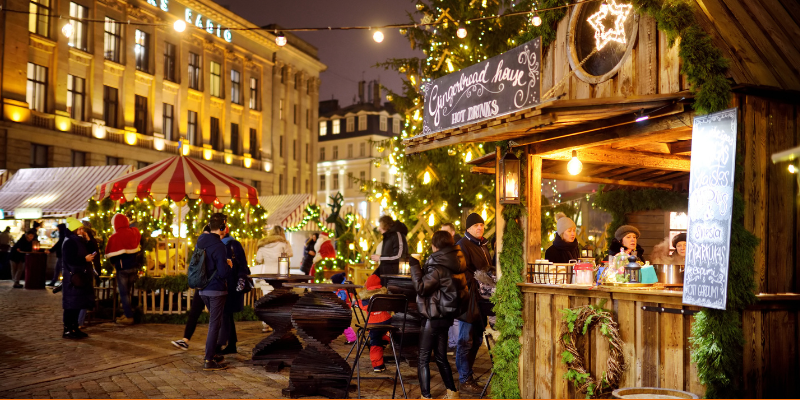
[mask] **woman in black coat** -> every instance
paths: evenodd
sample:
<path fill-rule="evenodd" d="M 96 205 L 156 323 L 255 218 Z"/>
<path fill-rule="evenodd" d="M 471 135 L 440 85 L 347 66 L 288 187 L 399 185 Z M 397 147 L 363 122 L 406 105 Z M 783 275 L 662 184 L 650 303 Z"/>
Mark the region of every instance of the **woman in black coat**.
<path fill-rule="evenodd" d="M 314 258 L 316 254 L 315 249 L 315 245 L 318 239 L 318 233 L 313 233 L 306 242 L 303 252 L 303 259 L 301 267 L 301 272 L 306 275 L 309 275 L 312 267 Z"/>
<path fill-rule="evenodd" d="M 577 260 L 580 256 L 580 250 L 579 245 L 576 239 L 576 226 L 574 222 L 563 213 L 560 212 L 556 214 L 557 231 L 552 245 L 545 251 L 545 259 L 554 263 L 568 263 L 572 260 Z"/>
<path fill-rule="evenodd" d="M 75 231 L 69 230 L 62 245 L 63 285 L 62 306 L 64 310 L 64 331 L 62 337 L 69 339 L 80 339 L 88 336 L 79 329 L 78 319 L 81 309 L 92 309 L 95 305 L 92 264 L 96 254 L 88 252 L 85 240 L 82 236 L 84 227 L 81 222 L 73 218 L 67 218 L 67 228 Z"/>
<path fill-rule="evenodd" d="M 220 333 L 223 342 L 227 342 L 227 346 L 223 349 L 218 349 L 217 354 L 237 354 L 237 343 L 238 339 L 234 321 L 234 313 L 244 310 L 244 298 L 245 294 L 244 290 L 249 276 L 251 274 L 243 247 L 240 242 L 233 238 L 229 233 L 229 227 L 228 231 L 222 241 L 226 248 L 227 256 L 233 263 L 232 269 L 227 278 L 228 295 L 225 304 L 222 324 L 220 329 Z"/>

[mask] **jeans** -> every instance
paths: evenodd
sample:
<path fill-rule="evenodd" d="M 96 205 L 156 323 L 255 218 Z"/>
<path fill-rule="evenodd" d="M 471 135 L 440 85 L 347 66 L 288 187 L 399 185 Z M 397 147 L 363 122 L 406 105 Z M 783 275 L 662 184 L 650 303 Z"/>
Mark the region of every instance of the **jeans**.
<path fill-rule="evenodd" d="M 458 343 L 456 351 L 456 366 L 459 373 L 459 382 L 464 383 L 473 377 L 473 366 L 479 349 L 481 345 L 485 326 L 485 321 L 482 317 L 481 320 L 471 324 L 460 320 L 459 328 Z"/>
<path fill-rule="evenodd" d="M 116 278 L 124 315 L 128 318 L 133 318 L 134 314 L 131 305 L 131 292 L 133 289 L 134 282 L 138 279 L 138 271 L 135 269 L 128 269 L 124 270 L 117 270 Z"/>
<path fill-rule="evenodd" d="M 60 275 L 61 277 L 63 267 L 62 260 L 63 259 L 58 258 L 56 264 L 54 273 L 53 277 L 51 281 L 51 284 L 55 285 L 59 280 Z"/>
<path fill-rule="evenodd" d="M 448 327 L 437 328 L 431 327 L 431 320 L 426 320 L 420 333 L 418 373 L 421 393 L 425 398 L 430 396 L 430 364 L 431 351 L 433 351 L 435 361 L 446 388 L 452 391 L 457 391 L 453 379 L 451 367 L 447 358 L 447 351 L 448 331 Z"/>
<path fill-rule="evenodd" d="M 81 326 L 85 326 L 85 320 L 87 313 L 90 310 L 85 309 L 81 309 L 79 313 L 78 320 L 78 325 Z"/>
<path fill-rule="evenodd" d="M 227 347 L 234 349 L 236 348 L 236 344 L 238 340 L 234 320 L 234 313 L 228 312 L 224 312 L 223 315 L 222 325 L 221 325 L 219 342 L 223 343 L 227 343 Z"/>
<path fill-rule="evenodd" d="M 20 262 L 11 261 L 12 279 L 14 284 L 19 284 L 19 282 L 22 278 L 25 268 L 25 262 L 24 260 Z"/>
<path fill-rule="evenodd" d="M 188 314 L 187 323 L 185 327 L 184 336 L 185 339 L 190 340 L 196 328 L 198 320 L 205 308 L 205 304 L 201 296 L 197 290 L 195 291 Z"/>
<path fill-rule="evenodd" d="M 204 360 L 211 361 L 215 355 L 217 347 L 221 347 L 224 343 L 220 334 L 227 295 L 220 296 L 201 296 L 206 306 L 208 307 L 210 316 L 208 332 L 205 350 L 205 356 Z"/>

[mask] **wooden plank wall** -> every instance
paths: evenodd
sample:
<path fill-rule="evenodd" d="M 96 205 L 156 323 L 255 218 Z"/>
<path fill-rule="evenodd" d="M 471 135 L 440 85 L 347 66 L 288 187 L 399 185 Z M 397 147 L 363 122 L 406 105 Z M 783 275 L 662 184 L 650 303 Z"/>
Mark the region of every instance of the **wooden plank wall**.
<path fill-rule="evenodd" d="M 561 309 L 599 303 L 607 298 L 606 308 L 613 309 L 624 342 L 623 349 L 628 366 L 624 373 L 620 387 L 645 386 L 668 388 L 688 391 L 702 396 L 705 390 L 698 380 L 695 366 L 691 364 L 688 351 L 693 317 L 675 314 L 648 312 L 641 310 L 642 305 L 649 305 L 676 308 L 697 309 L 690 306 L 681 306 L 679 298 L 654 297 L 655 303 L 641 302 L 649 296 L 637 295 L 624 295 L 619 299 L 607 300 L 612 296 L 606 292 L 594 292 L 581 290 L 543 293 L 535 293 L 524 289 L 523 317 L 525 321 L 523 329 L 520 383 L 522 398 L 584 398 L 581 394 L 575 392 L 574 386 L 563 379 L 566 368 L 561 362 L 561 354 L 565 349 L 557 342 L 561 326 Z M 595 378 L 606 369 L 605 363 L 609 352 L 608 343 L 599 333 L 591 332 L 586 341 L 578 344 Z"/>
<path fill-rule="evenodd" d="M 756 251 L 755 277 L 758 292 L 771 293 L 800 292 L 800 262 L 798 251 L 800 247 L 800 235 L 798 229 L 800 214 L 796 176 L 788 173 L 786 163 L 773 164 L 770 158 L 771 154 L 798 146 L 800 142 L 800 117 L 797 106 L 755 96 L 736 95 L 733 103 L 739 110 L 739 135 L 737 151 L 744 164 L 744 175 L 742 185 L 736 189 L 745 197 L 745 227 L 762 240 Z"/>
<path fill-rule="evenodd" d="M 759 305 L 760 307 L 745 311 L 743 315 L 743 326 L 745 343 L 743 364 L 744 368 L 744 398 L 800 398 L 800 388 L 797 384 L 800 380 L 800 353 L 797 348 L 800 343 L 800 330 L 798 326 L 800 319 L 800 311 L 796 302 L 793 307 L 782 304 Z"/>
<path fill-rule="evenodd" d="M 668 215 L 662 210 L 654 210 L 650 211 L 643 211 L 627 214 L 627 224 L 632 225 L 638 229 L 641 233 L 638 244 L 645 250 L 644 256 L 645 260 L 651 260 L 650 256 L 652 255 L 654 246 L 662 242 L 668 234 L 664 231 L 668 226 Z"/>

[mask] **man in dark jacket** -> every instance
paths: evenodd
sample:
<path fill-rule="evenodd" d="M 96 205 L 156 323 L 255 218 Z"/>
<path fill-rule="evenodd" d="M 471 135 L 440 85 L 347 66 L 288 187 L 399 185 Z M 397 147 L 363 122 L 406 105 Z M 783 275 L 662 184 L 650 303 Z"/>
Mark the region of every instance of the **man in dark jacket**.
<path fill-rule="evenodd" d="M 473 366 L 477 353 L 480 348 L 486 323 L 486 317 L 481 314 L 477 303 L 480 298 L 479 286 L 474 277 L 476 271 L 488 272 L 494 267 L 491 263 L 492 257 L 486 245 L 487 241 L 483 236 L 484 230 L 484 220 L 477 213 L 471 213 L 466 220 L 467 230 L 464 237 L 458 242 L 466 260 L 467 270 L 465 274 L 470 292 L 470 305 L 459 318 L 459 334 L 456 352 L 456 366 L 459 372 L 460 390 L 475 393 L 480 393 L 483 387 L 473 377 Z"/>
<path fill-rule="evenodd" d="M 379 266 L 375 270 L 373 274 L 381 277 L 381 282 L 382 286 L 386 286 L 385 280 L 381 275 L 399 274 L 399 264 L 402 258 L 407 257 L 408 253 L 408 247 L 406 235 L 408 234 L 408 228 L 402 223 L 398 221 L 394 221 L 391 216 L 383 215 L 379 220 L 379 230 L 382 234 L 383 242 L 380 255 L 371 255 L 372 261 L 379 261 Z"/>
<path fill-rule="evenodd" d="M 13 288 L 21 288 L 24 286 L 19 283 L 24 272 L 26 253 L 29 253 L 33 251 L 33 246 L 36 236 L 36 230 L 31 229 L 21 236 L 13 246 L 11 249 L 10 257 L 13 283 Z"/>
<path fill-rule="evenodd" d="M 238 339 L 234 322 L 234 313 L 244 310 L 244 304 L 245 288 L 247 284 L 247 279 L 251 272 L 249 268 L 244 249 L 240 242 L 233 238 L 230 234 L 230 227 L 226 225 L 225 234 L 221 242 L 225 245 L 228 259 L 232 260 L 233 266 L 227 277 L 228 295 L 225 306 L 220 334 L 220 341 L 228 344 L 225 348 L 219 350 L 218 354 L 237 354 L 237 343 Z"/>
<path fill-rule="evenodd" d="M 316 233 L 312 233 L 308 240 L 306 241 L 303 253 L 303 259 L 301 267 L 301 272 L 306 275 L 310 275 L 309 274 L 313 265 L 313 260 L 316 255 L 315 248 L 316 241 L 318 240 L 319 234 L 315 232 Z"/>
<path fill-rule="evenodd" d="M 232 264 L 228 263 L 226 247 L 221 240 L 227 228 L 227 223 L 225 215 L 220 213 L 216 213 L 211 216 L 209 226 L 212 233 L 199 236 L 196 246 L 205 251 L 205 265 L 208 275 L 212 277 L 205 288 L 199 290 L 200 295 L 209 311 L 209 325 L 204 358 L 204 370 L 217 370 L 224 369 L 228 366 L 221 363 L 224 358 L 220 355 L 216 355 L 217 348 L 223 344 L 220 332 L 228 292 L 227 279 Z"/>
<path fill-rule="evenodd" d="M 96 253 L 88 253 L 83 233 L 84 227 L 82 223 L 71 216 L 67 221 L 68 232 L 62 245 L 62 258 L 64 279 L 62 300 L 64 328 L 62 337 L 68 339 L 80 339 L 88 336 L 79 329 L 79 315 L 81 310 L 93 308 L 95 304 L 92 265 Z"/>
<path fill-rule="evenodd" d="M 452 372 L 447 356 L 448 329 L 453 323 L 454 319 L 469 303 L 469 293 L 465 273 L 467 269 L 465 259 L 459 247 L 455 245 L 451 234 L 446 231 L 439 231 L 433 234 L 432 243 L 433 252 L 426 262 L 424 272 L 419 266 L 419 262 L 414 258 L 410 263 L 410 270 L 417 295 L 417 307 L 421 315 L 425 318 L 420 335 L 420 348 L 418 370 L 422 398 L 430 398 L 430 355 L 432 350 L 441 376 L 448 391 L 446 398 L 458 398 L 458 391 L 452 378 Z"/>

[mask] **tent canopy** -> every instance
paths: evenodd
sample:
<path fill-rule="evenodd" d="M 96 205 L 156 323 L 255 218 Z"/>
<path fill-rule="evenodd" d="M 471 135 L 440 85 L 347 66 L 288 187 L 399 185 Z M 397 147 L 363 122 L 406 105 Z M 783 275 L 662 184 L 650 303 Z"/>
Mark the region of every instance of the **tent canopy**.
<path fill-rule="evenodd" d="M 0 188 L 0 208 L 4 209 L 7 216 L 13 217 L 15 208 L 38 208 L 42 210 L 42 215 L 52 217 L 64 217 L 76 215 L 86 210 L 88 200 L 94 195 L 96 185 L 123 175 L 133 168 L 128 165 L 117 165 L 113 166 L 104 166 L 24 169 L 17 171 L 9 181 Z"/>
<path fill-rule="evenodd" d="M 284 228 L 295 227 L 300 224 L 305 216 L 306 207 L 310 205 L 318 205 L 316 196 L 309 194 L 293 194 L 285 195 L 260 196 L 259 201 L 264 208 L 268 211 L 267 225 L 279 225 Z M 319 231 L 319 226 L 309 223 L 299 229 L 305 231 Z M 326 224 L 323 220 L 328 217 L 321 206 L 320 211 L 320 218 L 326 226 L 330 229 L 334 229 L 334 224 Z"/>

